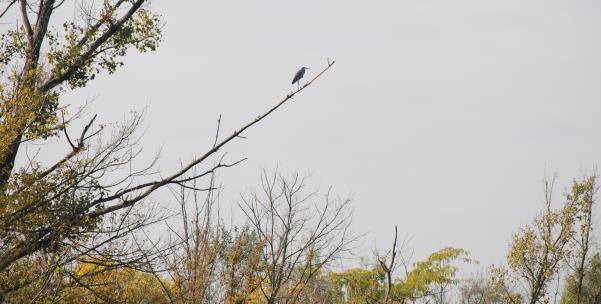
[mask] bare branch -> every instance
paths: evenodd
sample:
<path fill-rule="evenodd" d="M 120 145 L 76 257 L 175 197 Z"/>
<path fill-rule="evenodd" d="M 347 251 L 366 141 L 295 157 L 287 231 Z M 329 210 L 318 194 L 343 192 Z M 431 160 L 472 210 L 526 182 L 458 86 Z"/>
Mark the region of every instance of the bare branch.
<path fill-rule="evenodd" d="M 31 46 L 33 43 L 33 31 L 27 13 L 27 4 L 26 0 L 19 0 L 20 4 L 20 8 L 22 19 L 23 24 L 27 34 L 28 42 Z"/>
<path fill-rule="evenodd" d="M 10 1 L 7 5 L 0 13 L 0 18 L 2 18 L 8 11 L 11 7 L 11 6 L 17 2 L 17 0 L 10 0 Z"/>
<path fill-rule="evenodd" d="M 244 131 L 253 126 L 268 116 L 275 111 L 301 91 L 310 85 L 334 65 L 336 61 L 331 61 L 324 69 L 308 82 L 295 91 L 289 94 L 281 101 L 270 109 L 230 135 L 200 157 L 192 161 L 186 166 L 172 175 L 159 181 L 152 183 L 147 190 L 132 198 L 123 200 L 123 202 L 119 204 L 110 206 L 96 211 L 89 216 L 93 217 L 97 217 L 132 205 L 145 198 L 159 188 L 171 183 L 197 165 L 201 163 L 221 149 L 221 148 L 244 132 Z M 139 189 L 147 187 L 143 185 L 141 185 L 133 188 Z M 102 199 L 102 201 L 107 201 L 107 199 Z"/>

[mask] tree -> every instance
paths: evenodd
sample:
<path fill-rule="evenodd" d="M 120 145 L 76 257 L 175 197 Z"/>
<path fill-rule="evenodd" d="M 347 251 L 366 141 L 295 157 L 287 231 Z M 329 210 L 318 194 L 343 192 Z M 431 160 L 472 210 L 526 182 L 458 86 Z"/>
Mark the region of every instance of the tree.
<path fill-rule="evenodd" d="M 211 177 L 208 190 L 204 199 L 199 196 L 199 191 L 189 191 L 186 187 L 180 186 L 178 191 L 180 212 L 176 218 L 181 221 L 179 230 L 168 224 L 170 235 L 173 239 L 164 257 L 165 265 L 165 272 L 170 276 L 172 288 L 167 290 L 170 299 L 183 303 L 199 303 L 206 302 L 214 297 L 211 287 L 216 284 L 218 272 L 218 259 L 223 247 L 221 224 L 218 219 L 214 219 L 216 196 L 214 188 L 214 177 Z M 193 183 L 191 188 L 197 188 L 197 184 Z"/>
<path fill-rule="evenodd" d="M 574 225 L 577 213 L 577 207 L 574 201 L 574 193 L 567 195 L 565 203 L 557 210 L 553 210 L 551 206 L 552 188 L 553 182 L 545 181 L 545 208 L 543 212 L 536 216 L 532 224 L 523 227 L 515 234 L 507 257 L 508 267 L 501 267 L 493 268 L 493 285 L 504 290 L 505 301 L 509 303 L 522 303 L 525 299 L 526 303 L 535 304 L 549 298 L 548 286 L 553 279 L 558 277 L 560 268 L 570 253 L 570 248 L 569 244 L 574 235 Z M 525 286 L 523 293 L 513 292 L 513 286 Z"/>
<path fill-rule="evenodd" d="M 264 244 L 262 261 L 263 267 L 262 282 L 259 286 L 259 293 L 267 303 L 297 303 L 312 280 L 325 268 L 347 251 L 355 238 L 349 232 L 350 219 L 349 200 L 331 200 L 329 191 L 325 196 L 323 203 L 310 204 L 314 198 L 315 192 L 306 193 L 306 179 L 295 174 L 288 178 L 282 175 L 276 170 L 273 174 L 263 173 L 261 180 L 261 192 L 243 196 L 240 206 L 259 239 L 260 244 Z"/>
<path fill-rule="evenodd" d="M 163 290 L 171 301 L 178 303 L 246 303 L 250 296 L 258 287 L 261 282 L 260 275 L 260 265 L 263 247 L 253 230 L 249 227 L 226 229 L 218 215 L 218 190 L 212 176 L 209 188 L 204 197 L 197 191 L 181 186 L 177 193 L 179 197 L 180 211 L 176 216 L 177 222 L 168 224 L 168 230 L 171 240 L 169 249 L 163 252 L 163 270 L 153 272 L 157 278 L 164 273 L 169 277 L 170 287 Z M 192 189 L 197 187 L 192 183 Z"/>
<path fill-rule="evenodd" d="M 365 267 L 361 268 L 353 268 L 337 272 L 328 273 L 329 289 L 330 296 L 333 300 L 332 303 L 380 303 L 386 300 L 387 284 L 386 273 L 379 267 Z"/>
<path fill-rule="evenodd" d="M 61 303 L 96 303 L 100 302 L 111 303 L 144 303 L 148 304 L 155 303 L 160 304 L 169 302 L 163 291 L 161 284 L 166 284 L 166 282 L 157 280 L 155 276 L 135 269 L 118 267 L 116 268 L 107 268 L 92 261 L 76 265 L 76 273 L 78 274 L 71 279 L 78 279 L 78 283 L 60 293 L 59 298 Z"/>
<path fill-rule="evenodd" d="M 252 199 L 244 199 L 240 206 L 249 218 L 249 226 L 227 230 L 218 217 L 216 188 L 212 180 L 203 200 L 197 191 L 189 192 L 189 188 L 182 187 L 178 193 L 181 210 L 177 217 L 182 221 L 178 226 L 170 224 L 169 230 L 174 238 L 164 256 L 165 271 L 168 275 L 171 287 L 165 290 L 168 298 L 177 303 L 243 303 L 284 302 L 288 303 L 314 301 L 316 296 L 322 294 L 326 285 L 322 276 L 324 268 L 345 251 L 352 240 L 347 230 L 350 223 L 350 214 L 347 209 L 348 201 L 330 201 L 328 196 L 322 206 L 316 204 L 315 213 L 305 209 L 312 194 L 302 198 L 304 183 L 295 175 L 290 180 L 276 173 L 278 179 L 268 180 L 265 172 L 263 176 L 264 198 L 256 194 L 251 195 Z M 161 271 L 154 271 L 155 276 L 159 277 Z M 197 188 L 193 183 L 190 188 Z"/>
<path fill-rule="evenodd" d="M 223 302 L 227 303 L 236 304 L 249 303 L 252 298 L 256 299 L 258 294 L 258 290 L 263 282 L 263 273 L 265 265 L 262 263 L 264 243 L 260 241 L 257 235 L 251 227 L 246 226 L 241 229 L 236 229 L 226 234 L 224 250 L 220 256 L 223 266 L 220 274 L 222 290 L 224 291 Z"/>
<path fill-rule="evenodd" d="M 66 119 L 67 109 L 59 106 L 59 97 L 67 90 L 84 86 L 104 69 L 111 73 L 115 71 L 128 49 L 135 48 L 142 52 L 154 50 L 161 40 L 161 26 L 159 16 L 142 7 L 146 1 L 106 1 L 98 10 L 92 7 L 80 10 L 81 20 L 63 22 L 62 32 L 50 26 L 52 17 L 66 1 L 8 1 L 0 16 L 2 19 L 15 8 L 19 11 L 21 27 L 7 31 L 0 37 L 0 62 L 2 74 L 0 78 L 0 208 L 2 215 L 0 221 L 0 271 L 8 279 L 0 281 L 0 298 L 4 298 L 6 294 L 32 285 L 37 280 L 43 281 L 55 273 L 54 269 L 77 259 L 81 251 L 93 252 L 95 246 L 84 248 L 78 245 L 91 238 L 85 232 L 100 230 L 104 220 L 105 195 L 113 184 L 100 185 L 98 179 L 101 175 L 123 165 L 135 153 L 128 142 L 141 119 L 135 115 L 115 133 L 115 137 L 95 146 L 88 144 L 89 140 L 100 135 L 100 129 L 93 128 L 94 116 L 74 142 L 70 137 L 66 127 L 82 113 L 76 112 Z M 44 165 L 35 158 L 29 158 L 24 166 L 14 167 L 20 147 L 30 142 L 47 142 L 50 138 L 58 136 L 63 131 L 70 147 L 65 156 L 53 164 Z M 119 229 L 108 228 L 95 236 L 104 235 L 104 240 L 117 237 L 123 233 L 148 224 L 151 220 L 146 216 L 135 222 L 123 220 Z M 43 268 L 38 275 L 11 277 L 17 268 L 25 272 L 43 260 Z"/>
<path fill-rule="evenodd" d="M 393 279 L 392 274 L 396 267 L 398 262 L 397 257 L 398 245 L 397 247 L 398 235 L 398 230 L 396 225 L 395 230 L 394 239 L 392 247 L 390 251 L 390 259 L 388 262 L 386 257 L 378 257 L 378 261 L 382 270 L 383 270 L 386 275 L 386 292 L 384 298 L 384 302 L 389 304 L 392 300 L 392 295 Z"/>
<path fill-rule="evenodd" d="M 595 199 L 595 195 L 597 191 L 597 175 L 592 175 L 581 181 L 574 180 L 571 193 L 567 195 L 567 199 L 575 208 L 575 221 L 576 231 L 570 243 L 571 250 L 571 254 L 568 258 L 567 264 L 573 272 L 571 279 L 575 281 L 575 288 L 568 288 L 567 290 L 574 293 L 575 303 L 580 304 L 584 286 L 583 287 L 586 271 L 586 267 L 591 247 L 591 235 L 593 228 L 593 214 Z M 590 303 L 590 301 L 584 301 L 584 303 Z"/>
<path fill-rule="evenodd" d="M 493 286 L 488 278 L 484 277 L 474 277 L 464 281 L 460 288 L 460 299 L 459 303 L 466 304 L 504 304 L 502 292 Z"/>
<path fill-rule="evenodd" d="M 443 302 L 448 290 L 447 287 L 458 283 L 457 275 L 458 269 L 454 262 L 472 263 L 476 262 L 469 257 L 469 252 L 460 248 L 447 247 L 433 253 L 424 261 L 415 263 L 413 268 L 399 284 L 399 298 L 408 300 L 429 297 L 436 303 Z"/>
<path fill-rule="evenodd" d="M 566 278 L 565 288 L 561 297 L 561 304 L 567 304 L 584 303 L 597 304 L 601 303 L 601 256 L 595 253 L 587 263 L 584 273 L 581 277 L 578 273 L 574 273 Z"/>
<path fill-rule="evenodd" d="M 212 146 L 172 174 L 156 175 L 155 161 L 142 168 L 131 167 L 132 162 L 141 152 L 135 133 L 144 115 L 135 113 L 107 134 L 102 125 L 98 126 L 96 115 L 88 120 L 77 136 L 69 131 L 75 122 L 84 118 L 83 112 L 60 104 L 62 93 L 85 86 L 103 71 L 112 73 L 123 64 L 124 57 L 131 48 L 143 52 L 156 50 L 162 38 L 160 17 L 148 9 L 145 0 L 111 0 L 91 2 L 89 6 L 77 6 L 77 20 L 62 22 L 54 19 L 67 2 L 52 0 L 10 0 L 0 3 L 0 21 L 15 14 L 20 15 L 19 28 L 5 31 L 0 39 L 0 300 L 10 301 L 10 294 L 38 294 L 40 289 L 55 293 L 67 282 L 77 283 L 78 279 L 64 280 L 77 275 L 72 264 L 93 260 L 101 261 L 106 268 L 123 267 L 138 269 L 151 267 L 159 255 L 150 243 L 142 244 L 132 237 L 141 229 L 161 219 L 149 205 L 139 206 L 152 194 L 168 185 L 188 186 L 190 182 L 204 178 L 216 170 L 236 164 L 220 160 L 199 174 L 184 177 L 190 170 L 208 162 L 227 144 L 240 137 L 242 133 L 272 113 L 330 68 L 334 62 L 329 62 L 325 69 L 302 87 L 286 95 L 279 103 L 223 139 L 216 136 Z M 15 162 L 26 144 L 35 143 L 43 148 L 58 137 L 65 143 L 66 151 L 63 157 L 51 163 L 24 154 L 24 165 Z M 63 25 L 56 30 L 51 24 Z"/>
<path fill-rule="evenodd" d="M 377 257 L 377 264 L 361 268 L 354 268 L 339 272 L 333 272 L 328 275 L 330 282 L 330 294 L 334 303 L 415 303 L 421 300 L 426 303 L 440 299 L 445 290 L 441 293 L 439 287 L 458 283 L 457 274 L 458 269 L 453 263 L 458 262 L 472 262 L 465 250 L 458 248 L 447 247 L 433 253 L 425 260 L 417 262 L 412 265 L 407 265 L 404 276 L 395 276 L 391 278 L 392 282 L 389 286 L 389 276 L 387 270 L 393 263 L 386 263 L 386 268 L 382 267 L 383 257 Z M 398 260 L 404 260 L 400 251 L 396 251 Z"/>

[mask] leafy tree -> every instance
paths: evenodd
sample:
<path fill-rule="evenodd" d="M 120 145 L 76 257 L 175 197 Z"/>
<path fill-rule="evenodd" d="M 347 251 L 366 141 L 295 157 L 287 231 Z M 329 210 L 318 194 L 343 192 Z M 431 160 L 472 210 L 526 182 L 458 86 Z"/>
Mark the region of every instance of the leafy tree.
<path fill-rule="evenodd" d="M 168 298 L 164 295 L 162 284 L 168 284 L 164 280 L 158 279 L 154 275 L 129 268 L 113 267 L 108 267 L 96 261 L 92 261 L 84 263 L 77 264 L 75 274 L 71 279 L 78 280 L 77 284 L 73 284 L 74 287 L 64 290 L 60 295 L 61 302 L 66 303 L 115 303 L 145 303 L 149 304 L 154 303 L 158 304 L 165 303 L 169 303 Z"/>
<path fill-rule="evenodd" d="M 420 300 L 426 301 L 440 299 L 441 293 L 437 287 L 458 283 L 457 273 L 458 269 L 454 262 L 474 262 L 468 256 L 467 251 L 457 248 L 447 247 L 431 254 L 426 260 L 414 263 L 412 268 L 408 269 L 404 277 L 394 277 L 392 286 L 388 295 L 387 273 L 380 264 L 371 267 L 355 268 L 328 274 L 328 278 L 330 282 L 330 295 L 334 303 L 410 303 Z"/>
<path fill-rule="evenodd" d="M 586 301 L 581 301 L 586 273 L 586 267 L 590 253 L 593 227 L 593 214 L 595 203 L 595 195 L 597 191 L 597 176 L 593 175 L 581 181 L 575 180 L 573 183 L 571 193 L 567 195 L 567 199 L 574 205 L 575 211 L 575 233 L 570 243 L 571 253 L 567 258 L 567 265 L 573 272 L 571 279 L 575 281 L 575 288 L 567 289 L 575 294 L 575 303 L 591 303 Z"/>
<path fill-rule="evenodd" d="M 373 303 L 382 301 L 385 297 L 386 289 L 386 273 L 379 267 L 372 267 L 367 269 L 363 268 L 354 268 L 339 272 L 333 272 L 329 274 L 327 278 L 330 283 L 330 296 L 334 299 L 333 303 Z"/>
<path fill-rule="evenodd" d="M 225 245 L 224 249 L 220 255 L 223 265 L 220 276 L 224 293 L 224 302 L 228 303 L 237 304 L 252 302 L 252 300 L 259 303 L 262 298 L 258 291 L 263 281 L 263 276 L 264 266 L 262 263 L 264 243 L 260 241 L 258 237 L 250 227 L 245 227 L 241 229 L 234 229 L 234 231 L 229 233 L 224 233 Z"/>
<path fill-rule="evenodd" d="M 551 206 L 552 183 L 545 182 L 545 207 L 542 213 L 536 216 L 532 224 L 523 227 L 514 235 L 510 250 L 507 256 L 508 267 L 494 267 L 492 281 L 494 286 L 503 290 L 504 300 L 509 303 L 519 303 L 526 302 L 532 304 L 548 302 L 550 298 L 549 284 L 553 279 L 558 277 L 562 266 L 572 255 L 574 251 L 573 240 L 578 238 L 579 234 L 574 228 L 576 222 L 584 222 L 580 232 L 588 233 L 585 237 L 588 245 L 589 231 L 587 227 L 589 220 L 585 215 L 590 209 L 595 178 L 587 180 L 583 183 L 574 183 L 571 193 L 567 194 L 565 201 L 559 209 L 553 210 Z M 516 292 L 517 285 L 525 287 L 521 292 Z M 582 255 L 578 254 L 579 257 L 585 257 L 586 253 Z M 579 240 L 576 244 L 583 244 Z"/>
<path fill-rule="evenodd" d="M 601 256 L 598 254 L 594 254 L 591 258 L 585 269 L 583 280 L 580 281 L 581 276 L 575 273 L 566 278 L 565 287 L 561 297 L 561 304 L 589 303 L 593 304 L 597 304 L 601 303 Z"/>
<path fill-rule="evenodd" d="M 132 48 L 144 52 L 156 49 L 161 39 L 161 23 L 159 16 L 144 7 L 145 1 L 104 1 L 100 7 L 91 6 L 80 10 L 81 19 L 63 22 L 59 30 L 52 25 L 52 17 L 65 5 L 65 1 L 46 0 L 42 1 L 5 1 L 0 21 L 17 10 L 21 17 L 20 27 L 6 30 L 0 37 L 0 159 L 0 274 L 0 298 L 6 299 L 7 294 L 28 287 L 34 287 L 39 280 L 62 282 L 53 270 L 77 259 L 81 244 L 90 240 L 89 231 L 97 231 L 104 224 L 102 216 L 126 206 L 107 206 L 110 186 L 99 184 L 98 178 L 124 164 L 128 153 L 134 152 L 128 142 L 140 119 L 135 116 L 121 127 L 112 139 L 94 146 L 87 144 L 91 137 L 98 136 L 102 130 L 93 128 L 94 116 L 74 142 L 68 134 L 67 126 L 82 113 L 77 111 L 67 118 L 67 108 L 59 106 L 60 96 L 67 91 L 84 86 L 104 69 L 111 74 L 124 63 L 120 60 Z M 70 147 L 64 157 L 49 165 L 44 165 L 35 158 L 29 158 L 24 166 L 14 167 L 20 147 L 30 142 L 47 142 L 50 138 L 58 136 L 63 131 Z M 144 218 L 140 221 L 124 223 L 119 231 L 107 229 L 104 234 L 108 238 L 147 224 Z M 12 276 L 18 268 L 24 274 L 17 278 Z M 28 269 L 39 269 L 38 273 L 27 274 Z M 96 246 L 91 245 L 87 252 L 92 252 Z"/>
<path fill-rule="evenodd" d="M 429 297 L 436 301 L 442 301 L 447 290 L 446 287 L 450 285 L 454 285 L 458 283 L 457 274 L 458 268 L 452 263 L 456 262 L 471 263 L 476 261 L 469 258 L 469 253 L 463 249 L 459 248 L 447 247 L 433 253 L 424 261 L 415 263 L 413 269 L 407 274 L 405 279 L 399 282 L 398 289 L 398 297 L 402 299 L 413 299 L 425 297 Z"/>

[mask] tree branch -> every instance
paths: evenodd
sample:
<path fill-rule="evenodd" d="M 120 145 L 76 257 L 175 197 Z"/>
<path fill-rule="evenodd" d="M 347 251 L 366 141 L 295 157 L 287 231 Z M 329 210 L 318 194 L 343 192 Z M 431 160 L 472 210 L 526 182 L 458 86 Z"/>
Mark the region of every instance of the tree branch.
<path fill-rule="evenodd" d="M 42 85 L 40 89 L 45 92 L 50 90 L 68 79 L 90 59 L 99 47 L 100 47 L 122 27 L 144 3 L 146 0 L 138 0 L 133 3 L 131 8 L 127 12 L 126 14 L 108 28 L 105 33 L 92 42 L 87 51 L 74 60 L 74 63 L 62 74 L 54 76 Z"/>
<path fill-rule="evenodd" d="M 288 94 L 284 99 L 270 109 L 236 131 L 213 147 L 203 155 L 189 163 L 188 165 L 172 175 L 158 182 L 154 182 L 152 186 L 139 195 L 130 199 L 126 199 L 122 203 L 97 210 L 89 216 L 93 218 L 130 206 L 145 198 L 159 188 L 173 182 L 197 165 L 201 163 L 221 149 L 221 148 L 244 132 L 244 131 L 253 126 L 268 116 L 294 97 L 297 94 L 310 85 L 334 65 L 336 61 L 328 62 L 327 66 L 317 75 L 304 85 Z"/>
<path fill-rule="evenodd" d="M 7 5 L 4 9 L 0 14 L 0 18 L 2 18 L 12 6 L 13 4 L 17 2 L 17 0 L 11 0 L 9 4 L 7 4 Z"/>
<path fill-rule="evenodd" d="M 27 36 L 30 47 L 33 43 L 33 31 L 27 13 L 27 5 L 26 0 L 19 0 L 20 2 L 20 8 L 22 19 Z"/>

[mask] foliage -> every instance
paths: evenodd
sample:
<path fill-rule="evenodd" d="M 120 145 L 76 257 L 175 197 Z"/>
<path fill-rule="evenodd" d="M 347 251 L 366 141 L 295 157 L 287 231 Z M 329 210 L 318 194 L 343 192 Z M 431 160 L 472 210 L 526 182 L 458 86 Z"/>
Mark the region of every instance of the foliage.
<path fill-rule="evenodd" d="M 431 290 L 435 286 L 441 284 L 458 284 L 456 262 L 475 262 L 469 258 L 467 251 L 457 248 L 448 247 L 432 253 L 426 260 L 414 263 L 412 269 L 407 271 L 404 277 L 395 277 L 391 292 L 391 300 L 395 303 L 405 303 L 419 299 L 425 299 L 437 295 Z M 329 283 L 329 294 L 334 303 L 384 303 L 386 291 L 386 274 L 381 267 L 375 265 L 370 267 L 354 268 L 338 272 L 332 272 L 327 275 Z"/>
<path fill-rule="evenodd" d="M 582 181 L 574 181 L 570 192 L 565 195 L 565 201 L 558 209 L 554 210 L 551 205 L 552 183 L 545 182 L 545 206 L 544 211 L 535 217 L 533 223 L 520 228 L 514 235 L 507 259 L 507 266 L 496 267 L 492 269 L 492 285 L 503 290 L 503 295 L 506 302 L 511 303 L 519 303 L 526 302 L 532 304 L 550 301 L 551 292 L 548 287 L 552 280 L 559 277 L 561 268 L 565 264 L 570 265 L 576 272 L 577 281 L 582 282 L 582 274 L 590 244 L 590 233 L 592 225 L 592 207 L 594 199 L 596 176 L 592 175 Z M 519 286 L 525 287 L 520 291 L 515 289 Z"/>
<path fill-rule="evenodd" d="M 418 298 L 431 294 L 431 287 L 435 284 L 440 285 L 457 284 L 457 274 L 458 268 L 451 263 L 458 262 L 470 263 L 475 262 L 469 258 L 469 253 L 463 249 L 448 247 L 433 253 L 424 261 L 415 263 L 413 270 L 408 273 L 404 283 L 400 285 L 400 297 L 405 298 Z"/>
<path fill-rule="evenodd" d="M 570 279 L 575 280 L 575 290 L 569 290 L 575 297 L 575 304 L 588 303 L 583 298 L 585 291 L 584 281 L 586 278 L 586 268 L 589 260 L 592 243 L 591 242 L 593 227 L 593 212 L 595 204 L 595 195 L 598 189 L 596 185 L 597 183 L 597 176 L 593 175 L 580 181 L 574 180 L 571 193 L 567 195 L 567 199 L 574 205 L 575 211 L 575 218 L 574 222 L 575 230 L 575 234 L 570 243 L 570 254 L 567 258 L 567 266 L 574 271 Z"/>
<path fill-rule="evenodd" d="M 220 276 L 224 286 L 224 300 L 228 303 L 244 303 L 253 299 L 258 302 L 260 298 L 258 289 L 263 280 L 261 274 L 263 271 L 262 257 L 264 243 L 259 240 L 257 235 L 248 226 L 241 229 L 235 229 L 230 233 L 224 233 L 224 239 L 225 245 L 223 250 L 220 254 L 220 259 L 223 266 Z"/>
<path fill-rule="evenodd" d="M 102 253 L 103 248 L 132 231 L 151 223 L 151 217 L 141 214 L 139 218 L 103 217 L 111 187 L 118 186 L 107 175 L 130 162 L 137 153 L 132 141 L 133 134 L 140 121 L 140 116 L 135 114 L 132 119 L 119 126 L 108 140 L 101 140 L 102 128 L 93 128 L 94 116 L 77 137 L 72 139 L 66 128 L 83 114 L 77 110 L 69 116 L 67 108 L 58 106 L 62 94 L 71 89 L 84 86 L 100 72 L 114 73 L 129 49 L 134 48 L 141 52 L 155 50 L 161 40 L 161 18 L 143 6 L 145 0 L 127 1 L 103 1 L 97 9 L 94 2 L 77 7 L 77 19 L 62 22 L 54 19 L 64 7 L 65 1 L 24 1 L 13 7 L 14 1 L 1 2 L 3 15 L 12 8 L 21 16 L 18 27 L 10 27 L 0 35 L 0 238 L 0 298 L 9 301 L 30 290 L 46 288 L 56 295 L 66 284 L 65 276 L 71 275 L 72 264 L 92 252 Z M 45 164 L 31 156 L 22 164 L 15 163 L 21 147 L 31 142 L 40 143 L 44 147 L 62 132 L 69 151 L 55 163 Z M 58 30 L 51 24 L 62 24 Z M 129 210 L 129 214 L 136 214 L 138 210 Z M 38 291 L 38 299 L 45 293 Z M 14 277 L 15 272 L 21 274 L 19 278 Z"/>
<path fill-rule="evenodd" d="M 566 279 L 565 288 L 561 297 L 561 304 L 575 304 L 578 300 L 582 303 L 590 303 L 594 304 L 601 303 L 601 257 L 599 254 L 595 254 L 590 260 L 587 266 L 581 291 L 581 298 L 577 299 L 578 289 L 578 276 L 575 274 L 569 275 Z"/>
<path fill-rule="evenodd" d="M 379 301 L 384 298 L 386 288 L 385 283 L 385 273 L 380 267 L 372 267 L 370 268 L 354 268 L 339 272 L 333 272 L 329 274 L 327 278 L 330 283 L 330 296 L 334 299 L 333 303 L 362 303 L 375 301 Z"/>
<path fill-rule="evenodd" d="M 149 303 L 168 303 L 162 288 L 161 283 L 166 284 L 166 282 L 160 282 L 161 279 L 156 277 L 151 274 L 142 272 L 131 268 L 122 268 L 104 264 L 97 261 L 88 261 L 75 265 L 75 272 L 73 278 L 79 280 L 73 287 L 65 290 L 61 296 L 63 303 L 96 303 L 100 302 L 109 303 Z"/>
<path fill-rule="evenodd" d="M 459 303 L 468 304 L 499 304 L 508 303 L 504 300 L 503 291 L 493 286 L 488 278 L 484 277 L 473 277 L 475 278 L 470 278 L 464 281 L 460 287 L 460 299 Z"/>
<path fill-rule="evenodd" d="M 128 49 L 134 48 L 141 52 L 152 51 L 156 50 L 161 40 L 161 22 L 159 16 L 144 8 L 138 9 L 135 15 L 128 19 L 117 32 L 110 36 L 103 44 L 102 48 L 95 51 L 92 57 L 84 54 L 89 51 L 95 42 L 114 25 L 118 17 L 118 10 L 106 2 L 99 12 L 100 20 L 95 24 L 79 24 L 75 22 L 64 22 L 62 33 L 48 32 L 50 49 L 47 55 L 47 60 L 50 66 L 51 75 L 58 77 L 70 71 L 74 65 L 79 67 L 67 81 L 69 88 L 83 87 L 99 73 L 105 69 L 110 75 L 115 72 L 117 68 L 123 66 L 122 58 L 127 54 Z M 62 36 L 61 40 L 57 39 L 58 36 Z"/>

